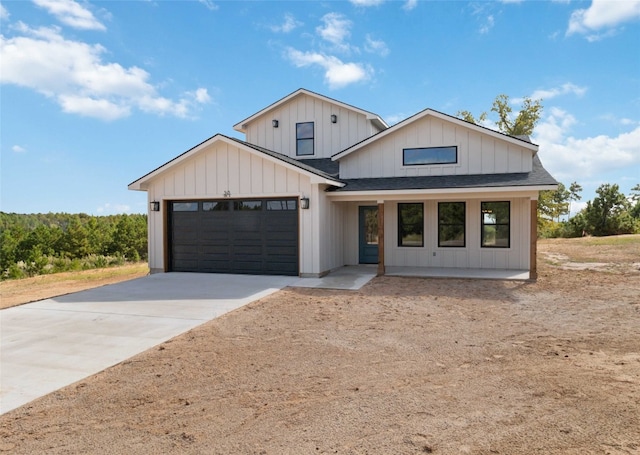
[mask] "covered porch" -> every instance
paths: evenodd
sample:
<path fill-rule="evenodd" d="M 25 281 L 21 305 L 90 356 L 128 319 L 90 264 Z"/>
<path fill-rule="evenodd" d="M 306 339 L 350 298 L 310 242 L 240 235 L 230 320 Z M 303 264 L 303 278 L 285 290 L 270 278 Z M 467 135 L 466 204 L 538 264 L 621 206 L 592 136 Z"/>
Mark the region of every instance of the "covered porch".
<path fill-rule="evenodd" d="M 406 276 L 441 278 L 513 280 L 535 280 L 537 276 L 537 216 L 537 193 L 526 191 L 508 194 L 498 190 L 473 193 L 465 191 L 455 192 L 427 192 L 421 190 L 391 194 L 369 194 L 329 193 L 330 200 L 343 209 L 344 223 L 344 263 L 352 266 L 366 264 L 375 265 L 377 275 Z M 481 202 L 499 200 L 508 201 L 510 213 L 509 217 L 510 245 L 500 248 L 483 248 L 480 244 Z M 464 208 L 463 229 L 464 240 L 454 248 L 444 244 L 439 236 L 438 213 L 439 202 L 459 201 Z M 423 212 L 424 219 L 421 223 L 423 230 L 420 234 L 419 245 L 399 245 L 399 204 L 406 206 L 408 202 L 417 202 Z M 367 249 L 372 251 L 365 256 Z"/>

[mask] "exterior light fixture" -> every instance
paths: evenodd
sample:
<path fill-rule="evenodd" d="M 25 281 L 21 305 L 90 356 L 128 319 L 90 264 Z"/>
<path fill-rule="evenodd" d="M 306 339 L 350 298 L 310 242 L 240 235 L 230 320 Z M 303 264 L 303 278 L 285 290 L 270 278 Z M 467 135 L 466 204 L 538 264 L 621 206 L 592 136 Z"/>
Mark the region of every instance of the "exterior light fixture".
<path fill-rule="evenodd" d="M 309 209 L 309 198 L 307 197 L 302 197 L 300 200 L 300 205 L 301 209 Z"/>
<path fill-rule="evenodd" d="M 278 128 L 279 124 L 279 121 L 277 119 L 273 119 L 272 121 L 272 125 L 274 128 Z"/>
<path fill-rule="evenodd" d="M 160 202 L 156 201 L 152 201 L 151 203 L 150 201 L 150 210 L 156 212 L 160 211 Z"/>
<path fill-rule="evenodd" d="M 337 123 L 337 115 L 335 114 L 331 114 L 331 123 Z"/>

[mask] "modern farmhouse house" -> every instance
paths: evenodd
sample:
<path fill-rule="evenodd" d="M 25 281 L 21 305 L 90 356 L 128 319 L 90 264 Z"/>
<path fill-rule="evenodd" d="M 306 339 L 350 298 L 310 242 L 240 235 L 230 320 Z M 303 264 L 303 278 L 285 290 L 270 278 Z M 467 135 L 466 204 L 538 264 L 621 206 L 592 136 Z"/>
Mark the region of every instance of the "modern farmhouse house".
<path fill-rule="evenodd" d="M 473 269 L 528 271 L 531 279 L 536 277 L 536 215 L 538 191 L 556 189 L 557 181 L 544 169 L 537 155 L 538 148 L 525 137 L 512 137 L 430 109 L 425 110 L 391 127 L 378 115 L 301 88 L 236 124 L 233 129 L 245 135 L 245 140 L 217 134 L 130 184 L 128 189 L 148 192 L 149 261 L 152 272 L 175 271 L 321 276 L 340 266 L 362 264 L 378 264 L 378 274 L 385 274 L 385 267 L 422 267 L 448 270 Z"/>

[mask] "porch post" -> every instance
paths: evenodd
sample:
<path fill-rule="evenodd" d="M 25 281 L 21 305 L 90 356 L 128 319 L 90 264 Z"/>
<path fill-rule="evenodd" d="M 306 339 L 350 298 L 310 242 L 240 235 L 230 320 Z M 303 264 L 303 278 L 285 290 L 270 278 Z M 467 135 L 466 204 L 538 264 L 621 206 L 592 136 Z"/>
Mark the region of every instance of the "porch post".
<path fill-rule="evenodd" d="M 385 237 L 384 232 L 384 201 L 378 201 L 378 264 L 377 275 L 380 276 L 385 274 L 384 255 L 384 241 Z"/>
<path fill-rule="evenodd" d="M 537 280 L 537 203 L 537 199 L 531 199 L 530 222 L 530 280 Z"/>

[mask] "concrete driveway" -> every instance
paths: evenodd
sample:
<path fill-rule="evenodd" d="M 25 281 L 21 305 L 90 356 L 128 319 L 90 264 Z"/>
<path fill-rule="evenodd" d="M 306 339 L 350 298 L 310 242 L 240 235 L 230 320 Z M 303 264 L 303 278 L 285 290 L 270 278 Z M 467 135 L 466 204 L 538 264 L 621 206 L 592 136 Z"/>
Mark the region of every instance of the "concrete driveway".
<path fill-rule="evenodd" d="M 255 276 L 184 273 L 164 273 L 2 310 L 0 314 L 0 413 L 4 413 L 60 388 L 80 380 L 189 330 L 207 321 L 300 281 L 298 277 Z"/>

